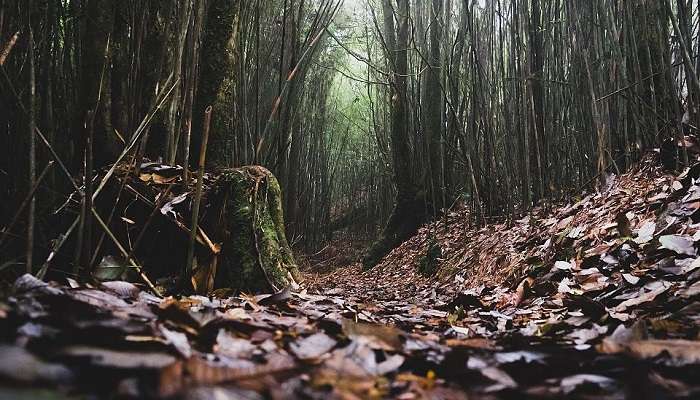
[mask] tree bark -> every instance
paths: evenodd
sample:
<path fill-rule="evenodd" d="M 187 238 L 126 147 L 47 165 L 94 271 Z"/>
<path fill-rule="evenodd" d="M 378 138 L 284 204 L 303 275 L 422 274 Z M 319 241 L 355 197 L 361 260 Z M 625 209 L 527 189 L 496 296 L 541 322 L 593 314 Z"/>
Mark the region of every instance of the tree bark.
<path fill-rule="evenodd" d="M 425 106 L 426 118 L 426 128 L 428 136 L 430 169 L 430 197 L 432 205 L 433 216 L 437 215 L 438 211 L 445 205 L 445 195 L 444 174 L 442 160 L 442 138 L 443 134 L 442 129 L 442 93 L 440 79 L 442 69 L 441 64 L 440 50 L 442 33 L 441 21 L 442 7 L 443 0 L 433 0 L 430 9 L 430 43 L 429 68 L 426 85 L 426 102 Z"/>
<path fill-rule="evenodd" d="M 419 192 L 414 182 L 411 166 L 411 156 L 409 144 L 407 117 L 406 113 L 407 105 L 407 92 L 409 20 L 409 0 L 398 0 L 397 19 L 399 23 L 398 30 L 395 34 L 393 10 L 389 0 L 384 0 L 383 4 L 385 39 L 388 53 L 394 57 L 390 57 L 393 71 L 390 93 L 391 103 L 391 148 L 393 167 L 394 182 L 396 186 L 396 194 L 393 211 L 379 239 L 368 249 L 363 260 L 363 265 L 367 268 L 373 267 L 387 254 L 393 249 L 411 236 L 425 220 L 425 213 L 423 202 L 419 197 Z"/>
<path fill-rule="evenodd" d="M 218 239 L 223 243 L 215 287 L 225 287 L 246 291 L 277 291 L 294 282 L 300 281 L 299 273 L 290 247 L 286 238 L 282 203 L 282 192 L 275 176 L 263 167 L 251 166 L 223 171 L 216 185 L 216 199 L 212 209 L 221 211 L 214 213 L 224 217 L 215 229 L 219 230 Z"/>
<path fill-rule="evenodd" d="M 547 167 L 545 159 L 546 153 L 546 143 L 544 127 L 544 93 L 542 81 L 544 77 L 543 74 L 543 42 L 541 28 L 541 11 L 540 0 L 532 0 L 531 18 L 529 28 L 530 54 L 530 71 L 531 77 L 529 81 L 531 90 L 532 118 L 530 138 L 530 154 L 535 158 L 535 162 L 531 165 L 533 169 L 530 176 L 534 176 L 533 184 L 534 200 L 535 202 L 544 197 L 544 188 L 547 187 L 546 176 L 546 171 Z"/>
<path fill-rule="evenodd" d="M 191 165 L 197 165 L 198 151 L 201 141 L 201 133 L 203 129 L 203 121 L 204 111 L 210 104 L 213 108 L 213 119 L 210 133 L 212 144 L 215 149 L 210 155 L 208 164 L 215 165 L 220 164 L 226 160 L 225 147 L 223 142 L 229 133 L 224 131 L 225 124 L 217 122 L 228 112 L 221 107 L 221 96 L 225 79 L 228 73 L 233 70 L 233 53 L 229 46 L 233 34 L 239 7 L 237 0 L 212 0 L 208 7 L 201 48 L 200 61 L 199 80 L 193 113 L 193 131 L 190 146 L 190 154 L 194 156 L 189 159 Z"/>
<path fill-rule="evenodd" d="M 77 119 L 78 125 L 84 133 L 83 142 L 86 137 L 86 124 L 89 112 L 93 112 L 95 144 L 94 165 L 100 166 L 113 161 L 119 151 L 119 143 L 112 126 L 111 109 L 111 73 L 109 44 L 112 40 L 111 35 L 113 28 L 115 12 L 115 0 L 90 0 L 85 2 L 85 29 L 82 53 L 82 67 L 80 97 L 82 103 Z"/>

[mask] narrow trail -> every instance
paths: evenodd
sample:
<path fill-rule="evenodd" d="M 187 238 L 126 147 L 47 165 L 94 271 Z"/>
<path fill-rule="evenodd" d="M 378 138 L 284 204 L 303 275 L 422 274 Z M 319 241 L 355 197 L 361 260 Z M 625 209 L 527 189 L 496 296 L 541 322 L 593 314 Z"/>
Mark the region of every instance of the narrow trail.
<path fill-rule="evenodd" d="M 588 194 L 572 204 L 535 210 L 528 218 L 467 229 L 460 211 L 450 215 L 447 227 L 429 225 L 393 252 L 376 268 L 363 272 L 357 263 L 322 275 L 305 272 L 306 284 L 298 293 L 288 288 L 276 294 L 222 298 L 198 296 L 158 298 L 129 282 L 107 282 L 97 286 L 43 282 L 27 274 L 16 281 L 9 298 L 0 303 L 0 378 L 0 398 L 36 397 L 47 387 L 55 398 L 81 398 L 83 394 L 117 398 L 372 399 L 521 399 L 526 398 L 637 399 L 696 398 L 700 392 L 700 261 L 695 243 L 700 240 L 700 226 L 692 219 L 700 210 L 700 164 L 680 176 L 668 175 L 650 161 L 631 173 L 620 177 L 604 192 Z M 441 267 L 428 277 L 417 271 L 430 234 L 441 247 Z"/>

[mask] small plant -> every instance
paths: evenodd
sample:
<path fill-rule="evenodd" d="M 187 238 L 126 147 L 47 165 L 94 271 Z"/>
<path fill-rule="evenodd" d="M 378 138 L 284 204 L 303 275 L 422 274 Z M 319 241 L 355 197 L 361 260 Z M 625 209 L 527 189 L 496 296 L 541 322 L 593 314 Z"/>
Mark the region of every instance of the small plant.
<path fill-rule="evenodd" d="M 439 261 L 442 256 L 442 252 L 441 248 L 439 244 L 436 240 L 434 236 L 430 236 L 427 249 L 425 255 L 422 256 L 419 263 L 419 271 L 422 275 L 427 276 L 432 276 L 437 270 Z"/>

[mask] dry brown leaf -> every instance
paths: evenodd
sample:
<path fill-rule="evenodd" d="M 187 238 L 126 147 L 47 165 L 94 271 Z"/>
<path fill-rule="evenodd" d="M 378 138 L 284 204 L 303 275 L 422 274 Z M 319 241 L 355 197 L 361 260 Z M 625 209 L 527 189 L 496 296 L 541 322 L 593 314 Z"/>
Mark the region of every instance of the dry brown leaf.
<path fill-rule="evenodd" d="M 398 351 L 402 346 L 400 338 L 400 331 L 396 328 L 392 326 L 372 324 L 352 321 L 348 319 L 344 319 L 342 323 L 343 333 L 349 338 L 363 342 L 375 349 L 391 351 Z"/>
<path fill-rule="evenodd" d="M 700 341 L 696 341 L 677 339 L 668 339 L 666 340 L 644 340 L 631 342 L 626 345 L 626 349 L 628 353 L 638 358 L 645 359 L 655 358 L 662 355 L 669 358 L 664 362 L 669 365 L 678 367 L 683 366 L 700 364 Z"/>

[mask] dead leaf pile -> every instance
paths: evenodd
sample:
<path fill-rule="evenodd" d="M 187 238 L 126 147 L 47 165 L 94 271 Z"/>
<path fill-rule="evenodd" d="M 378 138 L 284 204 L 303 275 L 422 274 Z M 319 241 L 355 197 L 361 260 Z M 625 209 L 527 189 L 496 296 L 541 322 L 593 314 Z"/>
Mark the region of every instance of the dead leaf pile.
<path fill-rule="evenodd" d="M 395 380 L 407 361 L 431 346 L 425 345 L 412 350 L 405 345 L 409 333 L 379 323 L 384 319 L 362 310 L 360 306 L 337 297 L 285 291 L 273 295 L 249 296 L 221 299 L 198 296 L 160 299 L 127 282 L 107 282 L 97 287 L 46 283 L 26 274 L 15 282 L 13 295 L 5 301 L 0 321 L 5 343 L 0 346 L 0 379 L 19 385 L 41 385 L 72 393 L 89 393 L 101 396 L 116 395 L 127 398 L 163 398 L 168 397 L 197 398 L 207 391 L 245 390 L 247 398 L 377 398 L 415 394 L 428 388 L 418 374 L 414 381 Z M 451 390 L 444 384 L 440 391 Z"/>
<path fill-rule="evenodd" d="M 590 194 L 575 202 L 549 211 L 538 209 L 531 215 L 512 224 L 491 224 L 479 229 L 464 229 L 464 218 L 454 215 L 446 228 L 441 221 L 428 226 L 389 255 L 378 268 L 363 273 L 357 265 L 320 278 L 321 286 L 335 287 L 334 293 L 343 293 L 350 299 L 372 298 L 382 300 L 374 308 L 391 308 L 395 316 L 389 321 L 414 330 L 432 325 L 443 343 L 455 348 L 460 342 L 496 345 L 505 350 L 514 348 L 537 352 L 542 357 L 528 361 L 542 368 L 568 371 L 572 378 L 558 376 L 532 386 L 532 376 L 518 377 L 523 371 L 504 368 L 498 357 L 466 362 L 495 382 L 490 391 L 503 391 L 516 386 L 530 394 L 540 396 L 568 395 L 579 386 L 597 388 L 611 396 L 622 393 L 629 396 L 635 388 L 622 389 L 630 378 L 620 372 L 640 371 L 634 378 L 646 384 L 674 388 L 684 396 L 697 390 L 700 343 L 700 259 L 698 253 L 700 238 L 700 163 L 676 177 L 664 173 L 648 158 L 637 170 L 618 178 L 606 191 Z M 432 278 L 418 274 L 418 259 L 430 234 L 436 235 L 443 250 L 442 269 Z M 419 307 L 440 309 L 449 313 L 446 318 L 411 317 Z M 624 334 L 633 327 L 634 334 Z"/>
<path fill-rule="evenodd" d="M 442 269 L 432 278 L 417 273 L 421 239 L 426 241 L 428 227 L 388 257 L 378 269 L 363 273 L 358 267 L 344 268 L 316 280 L 318 286 L 297 293 L 289 289 L 265 296 L 157 298 L 129 282 L 113 281 L 94 286 L 48 284 L 26 274 L 15 282 L 13 294 L 0 304 L 0 380 L 13 386 L 0 390 L 0 395 L 43 387 L 65 395 L 86 394 L 127 398 L 366 399 L 568 398 L 603 399 L 642 398 L 698 398 L 700 394 L 700 261 L 696 248 L 700 237 L 700 164 L 676 177 L 664 174 L 648 160 L 635 172 L 619 177 L 605 192 L 588 195 L 574 203 L 549 211 L 542 209 L 513 224 L 494 224 L 466 231 L 459 215 L 438 234 L 442 249 Z"/>

